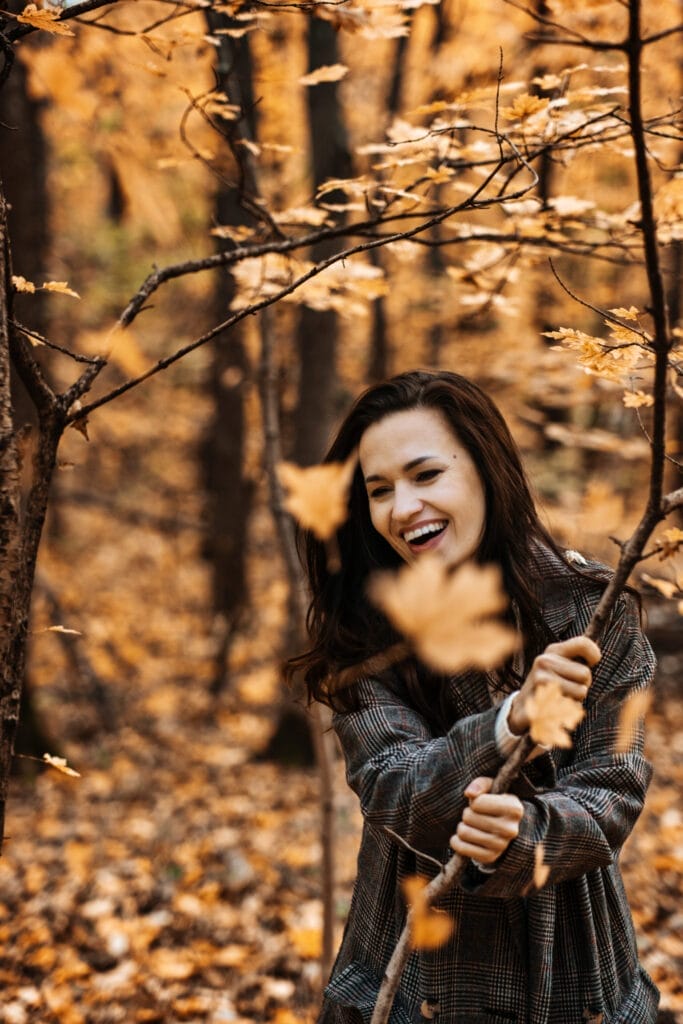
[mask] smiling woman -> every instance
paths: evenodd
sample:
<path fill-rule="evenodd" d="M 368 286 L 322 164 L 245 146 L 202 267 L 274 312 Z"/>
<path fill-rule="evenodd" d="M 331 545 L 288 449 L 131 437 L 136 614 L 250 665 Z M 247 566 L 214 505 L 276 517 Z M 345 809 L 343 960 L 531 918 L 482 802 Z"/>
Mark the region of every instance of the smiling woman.
<path fill-rule="evenodd" d="M 357 449 L 360 457 L 351 483 L 348 517 L 337 533 L 339 564 L 332 572 L 323 541 L 303 533 L 303 553 L 311 589 L 310 650 L 289 662 L 289 676 L 302 671 L 311 697 L 331 705 L 350 781 L 360 800 L 364 823 L 356 883 L 346 930 L 321 1011 L 320 1024 L 369 1024 L 385 970 L 405 921 L 402 884 L 413 875 L 434 875 L 434 857 L 444 862 L 451 848 L 472 861 L 460 884 L 442 902 L 456 924 L 440 948 L 415 950 L 403 975 L 390 1024 L 436 1019 L 443 1024 L 653 1024 L 658 993 L 638 962 L 633 928 L 616 858 L 642 807 L 651 769 L 642 756 L 642 729 L 636 730 L 630 748 L 615 750 L 621 711 L 627 700 L 650 683 L 654 665 L 632 596 L 623 595 L 601 640 L 601 650 L 582 634 L 610 574 L 604 567 L 561 550 L 539 521 L 514 441 L 497 408 L 476 384 L 452 372 L 403 374 L 362 394 L 342 424 L 325 461 L 344 463 Z M 413 655 L 377 670 L 381 653 L 400 641 L 387 619 L 367 596 L 372 573 L 430 557 L 442 561 L 448 573 L 466 561 L 498 564 L 509 599 L 508 621 L 520 634 L 519 651 L 495 672 L 436 673 Z M 513 793 L 491 794 L 492 777 L 526 731 L 537 689 L 550 681 L 582 713 L 572 749 L 535 749 Z"/>

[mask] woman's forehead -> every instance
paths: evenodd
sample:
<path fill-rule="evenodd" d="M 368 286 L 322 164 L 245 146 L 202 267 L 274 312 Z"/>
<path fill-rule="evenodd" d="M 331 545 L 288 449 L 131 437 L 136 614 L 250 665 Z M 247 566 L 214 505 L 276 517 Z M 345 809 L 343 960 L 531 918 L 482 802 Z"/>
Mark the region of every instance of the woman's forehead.
<path fill-rule="evenodd" d="M 359 452 L 362 469 L 365 476 L 381 472 L 383 468 L 403 468 L 408 463 L 431 456 L 444 457 L 461 447 L 458 438 L 441 412 L 435 409 L 422 407 L 388 414 L 367 428 L 360 440 Z"/>

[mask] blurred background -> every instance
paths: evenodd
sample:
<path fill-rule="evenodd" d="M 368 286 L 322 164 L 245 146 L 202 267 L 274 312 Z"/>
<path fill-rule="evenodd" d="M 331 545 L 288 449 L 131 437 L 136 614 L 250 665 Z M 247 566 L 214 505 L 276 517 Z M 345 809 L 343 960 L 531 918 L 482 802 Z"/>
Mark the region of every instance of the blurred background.
<path fill-rule="evenodd" d="M 0 871 L 0 1018 L 11 1024 L 93 1024 L 190 1021 L 295 1024 L 313 1021 L 320 985 L 321 884 L 317 777 L 301 707 L 283 690 L 279 664 L 291 652 L 295 613 L 269 498 L 261 401 L 263 319 L 251 318 L 91 415 L 86 433 L 66 431 L 39 560 L 19 755 L 65 755 L 82 776 L 72 779 L 19 756 Z M 356 220 L 366 209 L 362 179 L 372 171 L 399 191 L 415 179 L 408 152 L 390 145 L 419 137 L 420 124 L 465 93 L 471 118 L 492 121 L 502 51 L 501 119 L 517 94 L 594 103 L 597 117 L 624 101 L 623 55 L 583 52 L 529 38 L 530 17 L 500 0 L 442 0 L 442 4 L 329 6 L 316 18 L 293 5 L 185 7 L 143 1 L 95 14 L 68 39 L 38 33 L 20 42 L 17 66 L 0 96 L 1 172 L 9 202 L 15 273 L 31 281 L 63 280 L 80 295 L 19 294 L 16 318 L 77 353 L 110 356 L 94 395 L 103 394 L 201 335 L 264 286 L 262 267 L 196 273 L 168 283 L 127 331 L 115 330 L 116 319 L 151 269 L 208 255 L 229 240 L 257 240 L 264 224 L 258 210 L 239 203 L 235 183 L 242 175 L 276 223 L 316 224 L 311 198 L 328 179 L 359 179 L 358 191 L 326 185 L 323 210 Z M 472 376 L 496 398 L 520 444 L 546 520 L 561 542 L 611 564 L 642 510 L 648 476 L 647 409 L 624 406 L 624 381 L 590 375 L 546 333 L 566 326 L 604 337 L 600 315 L 570 298 L 550 269 L 595 307 L 646 308 L 646 283 L 632 231 L 638 216 L 629 137 L 616 130 L 597 144 L 539 154 L 537 190 L 512 210 L 479 211 L 432 230 L 430 246 L 404 242 L 373 251 L 339 295 L 280 302 L 268 311 L 284 456 L 305 466 L 321 459 L 333 427 L 363 385 L 407 368 L 443 366 Z M 683 1021 L 681 881 L 683 826 L 679 794 L 683 771 L 683 632 L 676 602 L 645 581 L 641 587 L 661 666 L 648 743 L 657 774 L 649 805 L 623 857 L 644 961 L 664 992 L 662 1021 Z M 645 55 L 646 111 L 663 119 L 652 162 L 666 251 L 670 307 L 678 319 L 683 195 L 672 169 L 680 161 L 680 47 L 668 42 Z M 606 40 L 623 32 L 624 8 L 615 3 L 538 3 L 537 14 Z M 338 927 L 342 927 L 353 878 L 359 815 L 339 773 L 337 789 Z M 647 32 L 675 23 L 675 2 L 646 3 Z M 51 351 L 41 356 L 54 381 L 66 388 L 74 373 L 71 362 Z M 681 557 L 642 566 L 649 576 L 681 583 Z M 672 390 L 670 454 L 681 457 L 683 414 Z M 310 71 L 340 65 L 334 81 L 301 82 Z M 31 408 L 17 388 L 17 415 L 31 421 Z M 334 250 L 320 242 L 306 258 L 322 259 Z M 668 490 L 680 486 L 680 472 L 670 463 Z M 646 369 L 628 386 L 649 391 Z M 454 185 L 435 176 L 433 196 Z"/>

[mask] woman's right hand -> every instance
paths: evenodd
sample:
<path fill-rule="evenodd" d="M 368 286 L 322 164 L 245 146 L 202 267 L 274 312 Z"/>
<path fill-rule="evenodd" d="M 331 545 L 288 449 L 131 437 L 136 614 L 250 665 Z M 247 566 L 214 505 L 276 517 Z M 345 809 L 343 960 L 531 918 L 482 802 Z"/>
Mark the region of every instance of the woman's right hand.
<path fill-rule="evenodd" d="M 564 696 L 582 704 L 588 692 L 592 679 L 591 668 L 600 660 L 601 654 L 597 645 L 585 636 L 576 636 L 564 641 L 550 644 L 534 661 L 524 683 L 512 703 L 508 718 L 508 726 L 513 733 L 520 735 L 526 732 L 531 724 L 526 708 L 526 702 L 540 685 L 553 681 L 559 683 Z"/>

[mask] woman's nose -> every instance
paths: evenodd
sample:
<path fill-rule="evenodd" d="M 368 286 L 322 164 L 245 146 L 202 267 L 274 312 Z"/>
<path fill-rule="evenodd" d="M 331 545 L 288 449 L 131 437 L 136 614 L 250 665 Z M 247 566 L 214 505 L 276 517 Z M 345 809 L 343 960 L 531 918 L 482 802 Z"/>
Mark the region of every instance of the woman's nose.
<path fill-rule="evenodd" d="M 393 509 L 393 519 L 398 522 L 404 522 L 408 520 L 421 510 L 423 503 L 420 497 L 412 487 L 408 486 L 401 486 L 397 485 L 395 489 Z"/>

